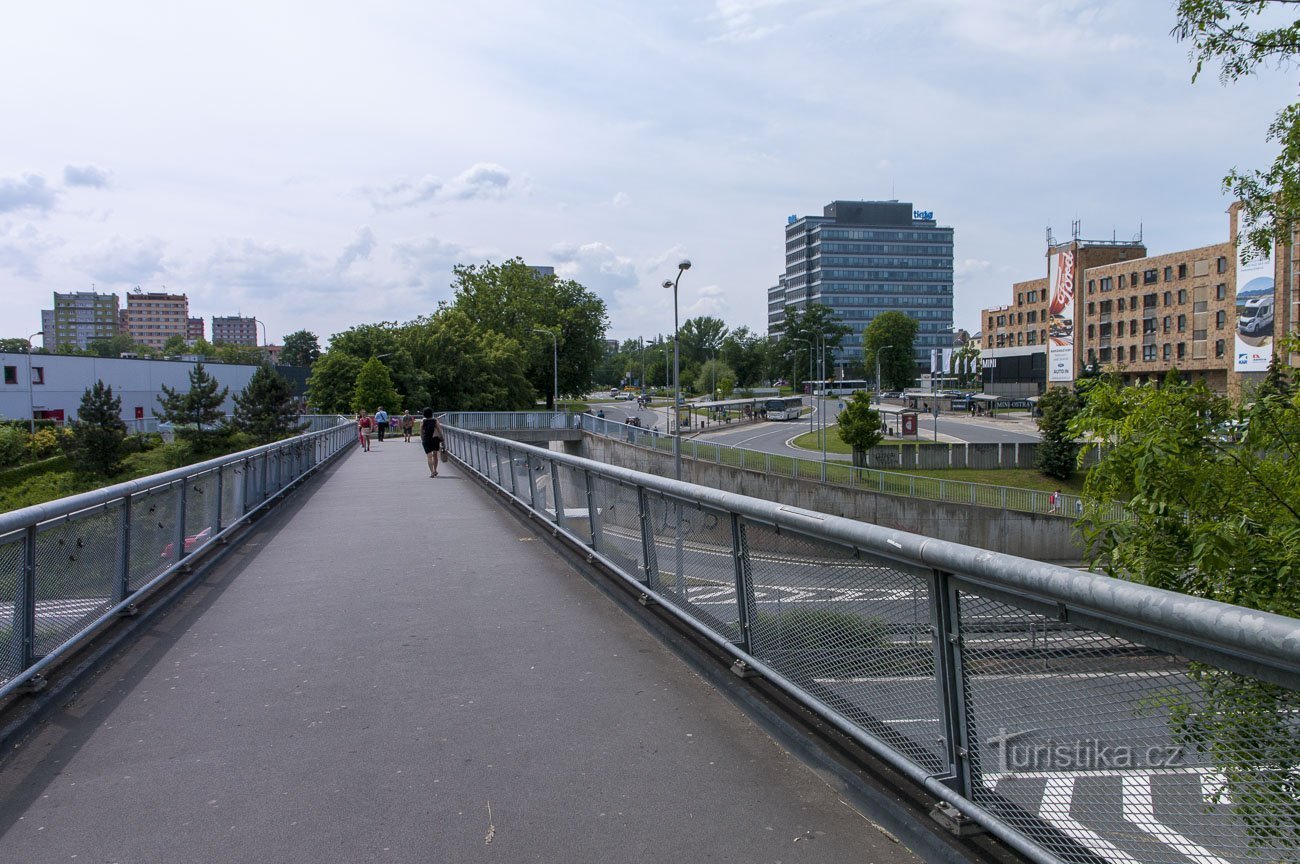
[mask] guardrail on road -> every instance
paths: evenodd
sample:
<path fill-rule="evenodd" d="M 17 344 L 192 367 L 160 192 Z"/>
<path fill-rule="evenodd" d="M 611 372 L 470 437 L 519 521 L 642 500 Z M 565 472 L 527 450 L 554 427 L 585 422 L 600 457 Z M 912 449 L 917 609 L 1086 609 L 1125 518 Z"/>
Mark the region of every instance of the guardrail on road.
<path fill-rule="evenodd" d="M 0 697 L 9 695 L 81 645 L 100 628 L 171 577 L 181 567 L 356 440 L 355 422 L 338 416 L 332 427 L 161 474 L 0 514 Z"/>
<path fill-rule="evenodd" d="M 647 475 L 454 427 L 448 417 L 447 446 L 459 462 L 599 560 L 620 579 L 741 661 L 737 668 L 761 674 L 960 812 L 1035 861 L 1173 864 L 1295 860 L 1300 850 L 1300 775 L 1300 621 Z"/>

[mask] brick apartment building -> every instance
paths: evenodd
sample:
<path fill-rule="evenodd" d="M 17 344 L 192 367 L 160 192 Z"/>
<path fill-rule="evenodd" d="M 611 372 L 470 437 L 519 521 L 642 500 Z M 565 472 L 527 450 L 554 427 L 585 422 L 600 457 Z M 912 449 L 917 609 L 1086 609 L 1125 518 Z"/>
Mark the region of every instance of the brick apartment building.
<path fill-rule="evenodd" d="M 170 337 L 178 335 L 184 339 L 188 333 L 188 295 L 137 291 L 126 294 L 126 308 L 124 312 L 125 331 L 134 340 L 156 349 L 161 349 Z"/>
<path fill-rule="evenodd" d="M 1300 312 L 1289 246 L 1278 247 L 1269 263 L 1253 265 L 1248 279 L 1236 255 L 1236 207 L 1231 209 L 1227 241 L 1149 257 L 1142 242 L 1093 242 L 1076 239 L 1047 248 L 1049 265 L 1063 274 L 1013 284 L 1011 304 L 981 310 L 981 354 L 985 361 L 985 385 L 989 392 L 1010 396 L 1036 396 L 1052 385 L 1070 383 L 1086 365 L 1118 373 L 1127 384 L 1160 380 L 1174 367 L 1188 380 L 1202 381 L 1214 391 L 1237 396 L 1244 385 L 1260 378 L 1279 342 L 1275 336 L 1294 331 Z M 1300 356 L 1288 356 L 1291 366 L 1300 365 Z"/>

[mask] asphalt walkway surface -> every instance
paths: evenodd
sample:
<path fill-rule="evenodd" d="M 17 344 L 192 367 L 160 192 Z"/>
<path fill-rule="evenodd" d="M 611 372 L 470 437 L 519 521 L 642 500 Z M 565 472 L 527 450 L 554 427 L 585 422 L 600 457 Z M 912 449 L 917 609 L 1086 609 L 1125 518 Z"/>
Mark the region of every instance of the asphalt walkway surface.
<path fill-rule="evenodd" d="M 397 440 L 352 452 L 257 526 L 246 542 L 25 740 L 0 767 L 0 861 L 188 862 L 909 862 L 918 860 L 846 803 L 817 774 L 786 752 L 451 463 L 430 479 L 418 444 Z"/>

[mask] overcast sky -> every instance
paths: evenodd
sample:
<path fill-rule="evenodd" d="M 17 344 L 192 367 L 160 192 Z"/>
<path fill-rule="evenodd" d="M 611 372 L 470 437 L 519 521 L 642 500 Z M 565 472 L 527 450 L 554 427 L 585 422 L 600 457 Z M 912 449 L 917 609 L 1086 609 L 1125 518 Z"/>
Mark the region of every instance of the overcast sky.
<path fill-rule="evenodd" d="M 1264 135 L 1275 113 L 1296 96 L 1294 69 L 1223 87 L 1213 70 L 1194 84 L 1186 47 L 1172 40 L 1173 0 L 887 0 L 658 0 L 534 0 L 184 3 L 80 2 L 6 4 L 0 22 L 0 264 L 1 336 L 27 336 L 56 291 L 145 289 L 188 293 L 192 316 L 247 315 L 266 321 L 272 342 L 302 327 L 327 337 L 356 323 L 411 320 L 451 297 L 452 265 L 518 257 L 584 283 L 607 301 L 613 338 L 672 331 L 672 294 L 659 287 L 686 254 L 695 265 L 681 280 L 681 317 L 708 314 L 764 332 L 766 292 L 783 270 L 783 230 L 788 214 L 819 214 L 829 200 L 898 198 L 956 229 L 956 325 L 977 330 L 979 309 L 1008 301 L 1010 283 L 1045 275 L 1044 228 L 1064 238 L 1077 218 L 1087 239 L 1132 238 L 1141 228 L 1152 255 L 1222 241 L 1228 236 L 1221 177 L 1232 167 L 1265 167 L 1274 154 Z"/>

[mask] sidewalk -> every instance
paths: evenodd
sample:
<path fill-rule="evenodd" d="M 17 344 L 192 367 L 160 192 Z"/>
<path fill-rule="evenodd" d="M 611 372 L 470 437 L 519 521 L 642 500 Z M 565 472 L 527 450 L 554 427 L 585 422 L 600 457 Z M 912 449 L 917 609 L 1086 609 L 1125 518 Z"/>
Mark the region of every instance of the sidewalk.
<path fill-rule="evenodd" d="M 687 862 L 910 862 L 918 860 L 841 801 L 819 777 L 782 749 L 541 542 L 453 463 L 430 479 L 419 444 L 399 439 L 352 452 L 256 528 L 245 544 L 49 720 L 0 769 L 0 844 L 6 860 L 156 862 Z"/>

